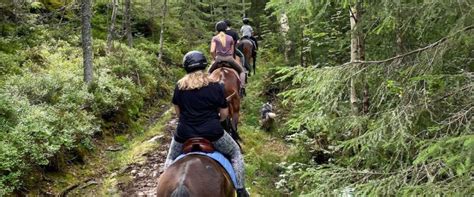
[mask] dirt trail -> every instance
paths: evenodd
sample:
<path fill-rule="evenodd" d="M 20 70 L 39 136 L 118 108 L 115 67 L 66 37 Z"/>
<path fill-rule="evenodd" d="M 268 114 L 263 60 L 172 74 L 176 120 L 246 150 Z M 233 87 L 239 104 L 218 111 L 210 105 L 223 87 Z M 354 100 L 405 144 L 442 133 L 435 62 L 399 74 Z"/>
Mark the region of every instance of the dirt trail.
<path fill-rule="evenodd" d="M 169 145 L 171 139 L 169 133 L 175 130 L 177 125 L 177 119 L 175 118 L 170 120 L 167 124 L 164 132 L 160 135 L 154 137 L 149 140 L 152 141 L 156 141 L 160 144 L 159 148 L 151 152 L 146 153 L 144 156 L 146 157 L 146 161 L 141 164 L 137 164 L 137 163 L 130 165 L 124 173 L 129 175 L 133 179 L 126 184 L 119 184 L 118 187 L 121 196 L 156 196 L 156 191 L 158 178 L 163 171 L 163 167 L 166 157 Z"/>

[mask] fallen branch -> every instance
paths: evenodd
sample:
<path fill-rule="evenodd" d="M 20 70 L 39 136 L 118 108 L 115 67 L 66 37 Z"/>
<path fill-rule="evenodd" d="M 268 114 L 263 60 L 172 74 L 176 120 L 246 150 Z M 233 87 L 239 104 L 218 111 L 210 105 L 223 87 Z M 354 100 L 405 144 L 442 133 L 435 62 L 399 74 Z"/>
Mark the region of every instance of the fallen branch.
<path fill-rule="evenodd" d="M 427 46 L 399 55 L 383 60 L 367 61 L 357 61 L 347 62 L 341 65 L 342 66 L 344 66 L 354 64 L 378 64 L 387 62 L 391 61 L 408 56 L 419 52 L 424 51 L 431 48 L 435 47 L 444 42 L 448 39 L 459 33 L 473 29 L 474 29 L 474 25 L 470 26 L 468 26 L 452 34 L 442 38 L 435 42 Z"/>
<path fill-rule="evenodd" d="M 93 181 L 93 179 L 86 179 L 86 180 L 76 183 L 68 187 L 59 194 L 60 197 L 65 197 L 69 194 L 68 193 L 77 188 L 81 185 L 85 183 L 87 183 L 91 181 Z"/>

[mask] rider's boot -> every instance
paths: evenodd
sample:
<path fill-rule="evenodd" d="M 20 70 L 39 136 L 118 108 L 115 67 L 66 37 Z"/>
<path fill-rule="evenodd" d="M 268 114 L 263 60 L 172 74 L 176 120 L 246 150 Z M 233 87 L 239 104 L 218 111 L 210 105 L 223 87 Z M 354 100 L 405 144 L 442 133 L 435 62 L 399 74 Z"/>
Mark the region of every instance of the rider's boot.
<path fill-rule="evenodd" d="M 237 189 L 236 193 L 237 191 L 237 197 L 249 197 L 249 193 L 247 192 L 245 188 L 240 188 L 242 189 Z"/>

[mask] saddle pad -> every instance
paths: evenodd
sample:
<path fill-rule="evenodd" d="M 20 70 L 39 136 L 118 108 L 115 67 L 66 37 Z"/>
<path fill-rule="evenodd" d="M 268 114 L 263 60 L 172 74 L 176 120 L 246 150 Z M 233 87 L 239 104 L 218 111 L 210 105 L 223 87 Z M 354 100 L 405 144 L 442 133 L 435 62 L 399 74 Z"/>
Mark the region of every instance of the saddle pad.
<path fill-rule="evenodd" d="M 237 181 L 237 180 L 235 172 L 229 160 L 222 154 L 219 152 L 215 151 L 211 153 L 197 152 L 193 152 L 185 154 L 182 154 L 176 158 L 174 162 L 178 161 L 180 159 L 184 158 L 185 156 L 195 154 L 207 156 L 213 159 L 219 163 L 225 170 L 230 177 L 234 185 L 235 188 Z"/>

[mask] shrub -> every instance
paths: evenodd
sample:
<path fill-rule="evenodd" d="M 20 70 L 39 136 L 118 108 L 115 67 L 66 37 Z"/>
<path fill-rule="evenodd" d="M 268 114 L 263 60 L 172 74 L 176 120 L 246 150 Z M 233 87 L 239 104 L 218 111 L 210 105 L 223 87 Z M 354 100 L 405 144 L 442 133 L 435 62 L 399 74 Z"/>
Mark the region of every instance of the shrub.
<path fill-rule="evenodd" d="M 116 51 L 107 57 L 102 57 L 96 53 L 95 66 L 95 78 L 94 85 L 88 90 L 83 81 L 81 49 L 73 46 L 65 41 L 54 41 L 31 48 L 26 52 L 25 63 L 24 71 L 14 75 L 5 76 L 0 92 L 0 197 L 25 184 L 21 181 L 35 168 L 51 164 L 51 159 L 70 150 L 74 150 L 80 146 L 89 147 L 82 142 L 90 141 L 94 133 L 101 130 L 107 120 L 103 120 L 103 115 L 113 111 L 112 116 L 120 116 L 122 123 L 130 123 L 138 114 L 142 108 L 146 99 L 156 95 L 158 91 L 166 92 L 170 86 L 165 84 L 170 82 L 167 78 L 166 70 L 156 68 L 156 56 L 145 52 L 123 46 L 116 47 Z M 99 52 L 105 41 L 95 40 Z M 15 62 L 14 56 L 6 55 Z M 158 86 L 158 82 L 165 83 Z"/>

